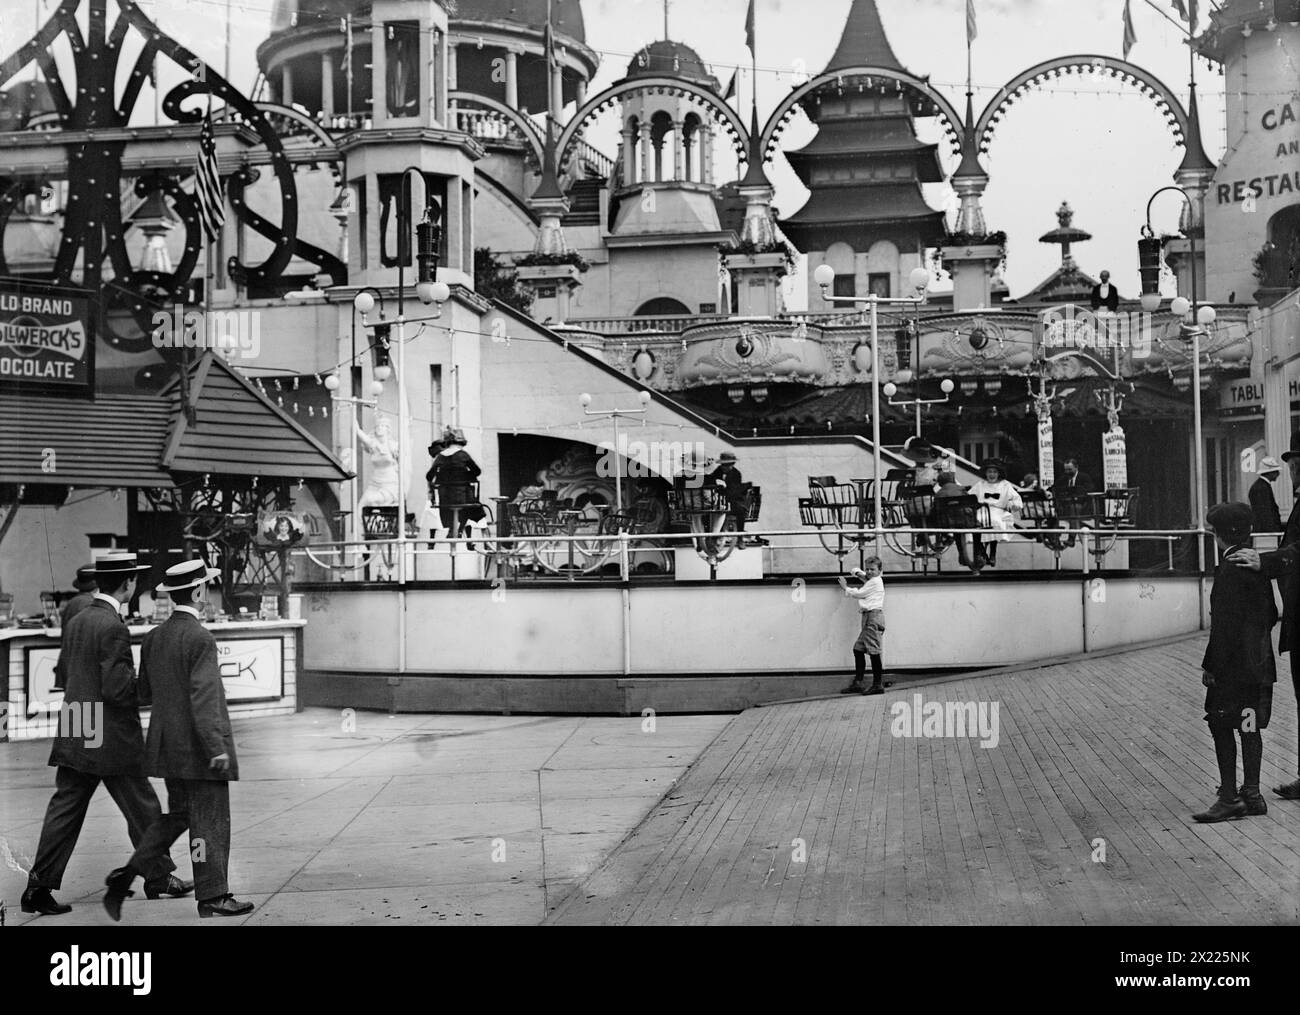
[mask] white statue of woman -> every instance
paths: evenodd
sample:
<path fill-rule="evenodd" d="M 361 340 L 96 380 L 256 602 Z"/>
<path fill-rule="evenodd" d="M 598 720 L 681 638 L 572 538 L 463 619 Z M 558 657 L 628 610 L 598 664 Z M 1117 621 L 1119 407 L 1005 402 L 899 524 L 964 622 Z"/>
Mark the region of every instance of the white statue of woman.
<path fill-rule="evenodd" d="M 400 482 L 398 468 L 398 447 L 390 426 L 383 417 L 378 417 L 372 434 L 367 434 L 354 422 L 354 430 L 369 455 L 368 484 L 358 504 L 361 509 L 374 506 L 397 506 L 399 498 Z"/>

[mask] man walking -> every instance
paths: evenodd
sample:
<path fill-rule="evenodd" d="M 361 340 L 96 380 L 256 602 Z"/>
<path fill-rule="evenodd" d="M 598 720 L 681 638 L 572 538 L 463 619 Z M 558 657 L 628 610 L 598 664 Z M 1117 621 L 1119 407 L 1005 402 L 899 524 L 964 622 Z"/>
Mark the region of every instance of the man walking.
<path fill-rule="evenodd" d="M 1296 659 L 1300 651 L 1300 500 L 1298 500 L 1287 521 L 1277 552 L 1262 554 L 1251 548 L 1242 548 L 1226 557 L 1230 562 L 1266 575 L 1277 580 L 1282 600 L 1283 612 L 1278 651 L 1289 654 L 1293 687 L 1300 702 L 1300 662 Z M 1292 437 L 1289 451 L 1281 456 L 1288 468 L 1293 488 L 1300 487 L 1300 431 L 1296 431 Z M 1300 801 L 1300 776 L 1292 782 L 1277 787 L 1273 790 L 1283 799 Z"/>
<path fill-rule="evenodd" d="M 72 909 L 55 901 L 51 891 L 59 889 L 95 791 L 102 781 L 127 821 L 131 843 L 137 846 L 161 813 L 161 806 L 143 770 L 144 743 L 138 710 L 135 673 L 129 633 L 118 611 L 135 593 L 138 573 L 149 568 L 138 565 L 135 553 L 118 553 L 99 559 L 94 573 L 98 586 L 92 603 L 72 618 L 62 632 L 60 665 L 67 684 L 49 764 L 56 767 L 56 791 L 48 806 L 35 859 L 21 903 L 22 912 L 56 916 Z M 184 895 L 192 888 L 170 874 L 176 868 L 164 851 L 145 868 L 147 897 Z"/>
<path fill-rule="evenodd" d="M 79 567 L 73 586 L 77 591 L 77 595 L 63 603 L 60 608 L 60 630 L 65 633 L 71 619 L 92 603 L 98 587 L 95 576 L 95 564 Z M 56 691 L 64 691 L 66 684 L 66 675 L 63 668 L 64 658 L 62 653 L 54 665 L 55 680 L 52 689 Z"/>
<path fill-rule="evenodd" d="M 227 881 L 230 835 L 229 782 L 238 778 L 238 768 L 214 637 L 202 624 L 200 610 L 208 583 L 220 573 L 207 567 L 202 560 L 188 560 L 169 569 L 156 591 L 169 593 L 175 606 L 170 619 L 144 637 L 140 675 L 140 700 L 154 704 L 145 751 L 148 773 L 165 779 L 168 793 L 168 814 L 159 816 L 125 866 L 112 872 L 107 879 L 108 890 L 103 901 L 110 916 L 116 921 L 135 877 L 144 874 L 188 827 L 190 834 L 189 847 L 195 878 L 195 893 L 200 917 L 235 917 L 252 912 L 253 904 L 236 900 L 229 891 Z"/>
<path fill-rule="evenodd" d="M 1283 529 L 1280 514 L 1273 492 L 1272 485 L 1277 479 L 1280 473 L 1280 466 L 1273 457 L 1265 457 L 1261 462 L 1259 468 L 1259 478 L 1252 485 L 1248 493 L 1249 502 L 1252 510 L 1252 530 L 1257 535 L 1263 533 L 1280 533 Z"/>

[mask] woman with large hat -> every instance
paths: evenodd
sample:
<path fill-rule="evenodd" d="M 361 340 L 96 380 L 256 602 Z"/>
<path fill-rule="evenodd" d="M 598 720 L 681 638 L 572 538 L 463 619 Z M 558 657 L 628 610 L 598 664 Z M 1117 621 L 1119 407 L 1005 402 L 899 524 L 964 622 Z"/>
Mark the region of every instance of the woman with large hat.
<path fill-rule="evenodd" d="M 986 548 L 979 534 L 974 536 L 974 549 L 977 566 L 996 566 L 996 546 L 998 541 L 1007 541 L 1015 527 L 1015 514 L 1023 510 L 1023 501 L 1018 490 L 1006 478 L 1006 467 L 1000 459 L 992 458 L 982 463 L 980 469 L 983 477 L 970 488 L 970 494 L 976 496 L 980 505 L 988 511 L 989 527 L 1001 533 L 989 539 Z"/>

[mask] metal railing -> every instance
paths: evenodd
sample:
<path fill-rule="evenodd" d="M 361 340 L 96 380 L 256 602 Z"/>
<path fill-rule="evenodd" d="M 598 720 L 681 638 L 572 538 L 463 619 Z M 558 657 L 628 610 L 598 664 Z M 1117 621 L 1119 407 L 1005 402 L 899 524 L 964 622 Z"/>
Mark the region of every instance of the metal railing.
<path fill-rule="evenodd" d="M 396 583 L 399 554 L 407 554 L 406 572 L 415 582 L 434 581 L 662 581 L 673 577 L 674 550 L 692 549 L 702 561 L 717 554 L 717 540 L 734 539 L 738 549 L 758 549 L 763 555 L 762 576 L 773 579 L 845 573 L 846 556 L 880 555 L 886 562 L 886 577 L 904 575 L 936 578 L 968 573 L 940 568 L 946 558 L 955 565 L 954 543 L 928 555 L 936 570 L 914 571 L 917 559 L 892 548 L 898 540 L 930 540 L 940 531 L 933 528 L 903 526 L 881 531 L 852 526 L 838 528 L 717 532 L 618 533 L 578 532 L 519 533 L 503 536 L 488 532 L 431 542 L 427 537 L 315 543 L 293 549 L 291 555 L 301 563 L 312 562 L 318 573 L 299 567 L 300 582 Z M 1118 548 L 1145 541 L 1165 544 L 1164 567 L 1117 569 L 1128 573 L 1196 575 L 1194 541 L 1206 533 L 1189 530 L 1100 529 L 1083 526 L 1055 529 L 1053 535 L 1072 537 L 1079 552 L 1078 564 L 1060 567 L 1060 556 L 1030 569 L 1002 569 L 1003 574 L 1039 573 L 1063 578 L 1106 571 L 1105 562 Z M 1003 549 L 1036 543 L 1043 533 L 1036 529 L 1014 530 Z M 853 547 L 850 553 L 827 560 L 826 535 L 839 535 Z M 981 528 L 942 530 L 947 535 L 995 539 L 1003 532 Z M 1177 553 L 1179 543 L 1187 544 L 1184 553 Z M 1178 566 L 1184 556 L 1192 566 Z"/>

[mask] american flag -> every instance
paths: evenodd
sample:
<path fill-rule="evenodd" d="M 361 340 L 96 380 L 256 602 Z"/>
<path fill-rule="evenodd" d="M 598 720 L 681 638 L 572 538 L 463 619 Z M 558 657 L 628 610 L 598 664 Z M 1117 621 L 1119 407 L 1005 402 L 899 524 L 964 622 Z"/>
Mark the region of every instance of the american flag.
<path fill-rule="evenodd" d="M 204 119 L 200 135 L 199 153 L 196 162 L 196 180 L 195 191 L 199 205 L 200 217 L 204 231 L 209 241 L 214 241 L 225 221 L 225 196 L 219 173 L 217 156 L 211 118 Z"/>

